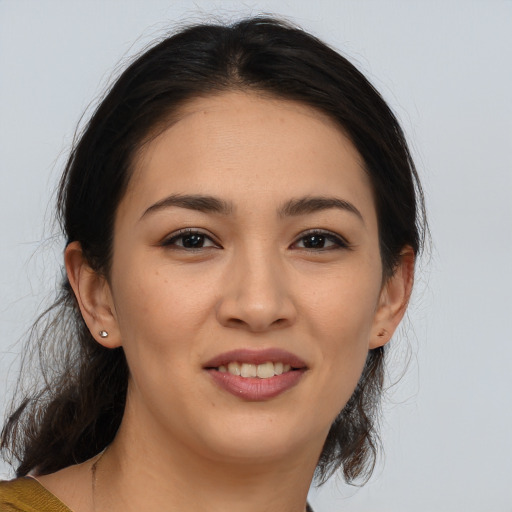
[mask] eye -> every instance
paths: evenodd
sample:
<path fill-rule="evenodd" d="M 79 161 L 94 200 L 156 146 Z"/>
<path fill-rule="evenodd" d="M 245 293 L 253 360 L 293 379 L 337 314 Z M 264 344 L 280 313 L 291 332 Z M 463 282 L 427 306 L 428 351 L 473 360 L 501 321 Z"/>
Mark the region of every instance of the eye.
<path fill-rule="evenodd" d="M 213 247 L 214 248 L 219 248 L 220 246 L 212 240 L 209 236 L 202 232 L 192 229 L 182 229 L 165 239 L 161 244 L 164 247 L 178 248 L 188 250 L 195 250 Z"/>
<path fill-rule="evenodd" d="M 314 230 L 302 235 L 292 246 L 292 248 L 304 249 L 310 251 L 334 250 L 337 249 L 348 249 L 350 246 L 348 242 L 342 237 L 331 232 L 320 230 Z"/>

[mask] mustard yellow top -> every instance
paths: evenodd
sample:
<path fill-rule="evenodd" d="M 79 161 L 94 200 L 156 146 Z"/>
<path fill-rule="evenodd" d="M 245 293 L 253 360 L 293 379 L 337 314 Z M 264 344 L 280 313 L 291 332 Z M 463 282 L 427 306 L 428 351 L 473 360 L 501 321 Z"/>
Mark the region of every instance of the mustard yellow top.
<path fill-rule="evenodd" d="M 9 481 L 0 481 L 0 512 L 73 512 L 65 505 L 55 496 L 51 493 L 36 480 L 29 477 L 24 477 Z M 308 503 L 307 505 L 306 512 L 313 512 Z"/>
<path fill-rule="evenodd" d="M 64 505 L 60 500 L 51 493 L 36 480 L 29 477 L 24 477 L 9 481 L 0 481 L 0 512 L 72 512 L 69 508 Z"/>

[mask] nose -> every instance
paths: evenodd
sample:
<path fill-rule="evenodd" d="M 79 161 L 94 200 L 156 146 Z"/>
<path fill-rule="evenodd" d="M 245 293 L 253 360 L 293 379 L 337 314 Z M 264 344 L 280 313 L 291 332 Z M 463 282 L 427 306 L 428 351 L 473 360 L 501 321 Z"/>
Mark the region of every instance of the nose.
<path fill-rule="evenodd" d="M 219 322 L 226 327 L 239 328 L 252 332 L 263 332 L 286 327 L 291 325 L 295 322 L 297 315 L 296 307 L 291 292 L 292 285 L 289 274 L 280 260 L 279 256 L 253 252 L 249 254 L 240 255 L 232 260 L 223 285 L 223 291 L 217 305 L 217 317 Z"/>

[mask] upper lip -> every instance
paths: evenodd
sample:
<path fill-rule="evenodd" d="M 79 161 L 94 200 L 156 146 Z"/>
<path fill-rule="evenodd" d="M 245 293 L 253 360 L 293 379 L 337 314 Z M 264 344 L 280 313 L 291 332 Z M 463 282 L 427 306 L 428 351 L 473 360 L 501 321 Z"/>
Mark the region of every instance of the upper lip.
<path fill-rule="evenodd" d="M 259 365 L 268 362 L 280 362 L 284 364 L 288 364 L 293 368 L 305 368 L 307 365 L 302 359 L 294 354 L 282 349 L 273 348 L 255 350 L 253 349 L 238 349 L 222 353 L 212 358 L 204 364 L 204 368 L 216 368 L 234 362 Z"/>

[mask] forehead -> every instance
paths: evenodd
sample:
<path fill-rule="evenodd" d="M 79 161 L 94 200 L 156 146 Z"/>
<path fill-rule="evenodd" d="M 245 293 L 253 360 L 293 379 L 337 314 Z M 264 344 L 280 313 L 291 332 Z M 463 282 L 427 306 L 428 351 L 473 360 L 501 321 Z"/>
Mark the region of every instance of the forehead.
<path fill-rule="evenodd" d="M 353 145 L 336 123 L 325 114 L 301 103 L 240 92 L 228 92 L 209 97 L 194 99 L 182 107 L 172 124 L 143 147 L 134 163 L 134 172 L 124 201 L 152 202 L 170 193 L 200 193 L 224 196 L 231 195 L 242 200 L 256 197 L 281 201 L 292 195 L 330 195 L 336 190 L 356 201 L 373 203 L 370 183 L 361 157 Z"/>

